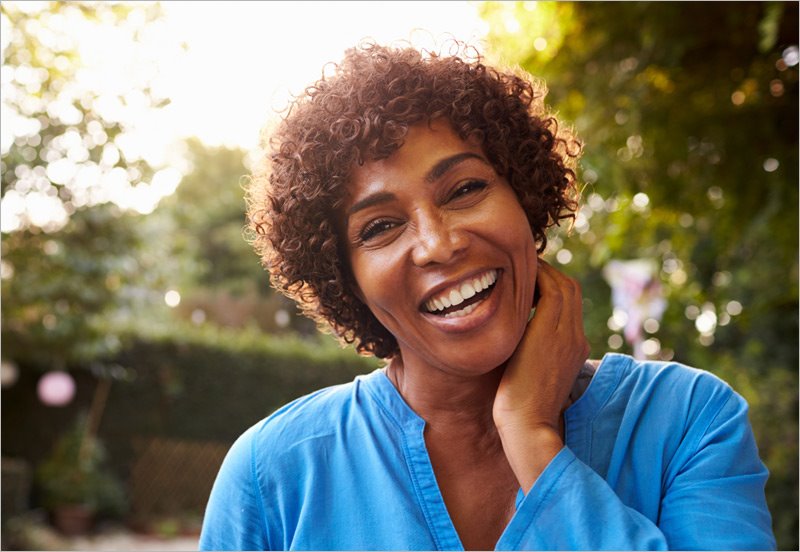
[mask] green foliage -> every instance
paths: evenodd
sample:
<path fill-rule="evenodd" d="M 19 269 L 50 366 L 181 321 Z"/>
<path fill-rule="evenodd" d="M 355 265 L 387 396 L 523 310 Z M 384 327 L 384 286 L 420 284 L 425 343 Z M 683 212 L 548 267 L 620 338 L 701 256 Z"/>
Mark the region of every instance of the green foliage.
<path fill-rule="evenodd" d="M 374 370 L 380 364 L 374 358 L 360 357 L 350 348 L 344 349 L 330 336 L 317 335 L 310 340 L 293 336 L 270 336 L 252 328 L 232 330 L 209 325 L 197 327 L 186 322 L 152 324 L 133 339 L 123 339 L 124 346 L 115 356 L 105 359 L 106 364 L 124 368 L 125 376 L 113 381 L 98 432 L 108 452 L 108 467 L 122 479 L 129 477 L 136 458 L 147 439 L 158 437 L 170 439 L 231 444 L 244 430 L 292 400 L 325 387 L 352 381 L 356 376 Z M 3 454 L 24 458 L 33 465 L 38 465 L 50 447 L 47 428 L 64 427 L 65 409 L 42 408 L 35 395 L 36 380 L 30 370 L 25 370 L 17 385 L 3 390 Z M 88 409 L 96 382 L 87 370 L 78 369 L 73 372 L 78 388 L 75 403 L 66 408 L 67 414 Z M 213 481 L 197 479 L 197 486 L 210 488 Z M 200 512 L 205 503 L 195 505 Z M 72 446 L 77 440 L 73 431 Z"/>
<path fill-rule="evenodd" d="M 319 335 L 306 339 L 291 335 L 271 336 L 253 328 L 231 330 L 211 325 L 196 327 L 182 322 L 166 325 L 152 325 L 149 331 L 141 332 L 112 360 L 136 374 L 134 381 L 117 385 L 110 399 L 105 423 L 116 425 L 115 433 L 157 435 L 178 438 L 231 442 L 247 427 L 293 399 L 323 387 L 351 381 L 355 376 L 373 370 L 378 364 L 375 359 L 357 356 L 352 349 L 342 349 L 332 337 Z"/>
<path fill-rule="evenodd" d="M 156 214 L 172 225 L 174 231 L 166 232 L 166 241 L 173 257 L 181 257 L 186 265 L 180 289 L 183 299 L 175 314 L 186 319 L 201 313 L 203 321 L 229 327 L 240 327 L 255 321 L 264 332 L 275 333 L 298 331 L 307 335 L 316 333 L 314 323 L 297 314 L 294 303 L 271 289 L 267 273 L 261 265 L 258 257 L 244 237 L 245 205 L 242 183 L 249 171 L 245 151 L 235 148 L 205 146 L 197 138 L 186 141 L 186 160 L 190 167 L 174 194 L 162 201 Z M 283 310 L 283 324 L 276 323 L 276 313 Z"/>
<path fill-rule="evenodd" d="M 46 367 L 63 366 L 71 362 L 84 361 L 111 353 L 119 347 L 122 328 L 133 317 L 133 310 L 144 292 L 141 287 L 143 283 L 141 251 L 143 244 L 135 223 L 141 220 L 141 216 L 121 215 L 108 205 L 76 212 L 62 231 L 46 234 L 30 229 L 7 234 L 2 243 L 3 268 L 12 274 L 2 280 L 3 320 L 3 353 L 5 357 Z"/>
<path fill-rule="evenodd" d="M 9 23 L 8 45 L 3 51 L 3 101 L 10 119 L 4 121 L 15 140 L 2 151 L 3 233 L 2 250 L 3 356 L 30 366 L 57 368 L 107 355 L 119 348 L 121 329 L 135 322 L 155 301 L 159 301 L 181 261 L 164 249 L 163 235 L 171 226 L 163 218 L 142 216 L 118 206 L 112 191 L 145 189 L 155 172 L 143 158 L 127 154 L 123 145 L 133 124 L 124 115 L 124 106 L 136 100 L 155 110 L 167 102 L 153 95 L 147 82 L 136 82 L 132 89 L 113 92 L 92 89 L 80 76 L 83 69 L 76 33 L 97 24 L 110 24 L 134 41 L 148 24 L 160 15 L 158 6 L 70 2 L 50 2 L 35 6 L 5 1 L 1 8 L 4 23 Z"/>
<path fill-rule="evenodd" d="M 583 282 L 586 328 L 596 356 L 619 341 L 610 319 L 610 290 L 598 273 L 610 259 L 646 258 L 656 260 L 669 305 L 661 323 L 650 326 L 654 357 L 677 360 L 716 372 L 729 381 L 751 403 L 751 417 L 762 456 L 773 474 L 767 490 L 780 548 L 797 549 L 798 183 L 798 66 L 791 48 L 798 45 L 797 3 L 667 3 L 659 2 L 583 3 L 561 2 L 515 3 L 487 2 L 481 6 L 490 27 L 491 53 L 546 80 L 549 90 L 548 102 L 563 121 L 572 124 L 586 146 L 579 177 L 584 184 L 584 204 L 571 236 L 556 236 L 547 256 Z M 697 324 L 701 312 L 709 324 Z"/>
<path fill-rule="evenodd" d="M 53 216 L 44 217 L 29 210 L 16 213 L 14 223 L 6 222 L 12 228 L 40 227 L 51 231 L 59 229 L 72 212 L 110 200 L 107 189 L 113 180 L 115 186 L 133 186 L 149 180 L 154 172 L 145 160 L 131 154 L 128 159 L 122 144 L 133 123 L 124 117 L 124 106 L 137 100 L 153 110 L 166 105 L 168 100 L 154 96 L 147 82 L 138 83 L 139 89 L 110 92 L 91 89 L 78 78 L 83 67 L 75 34 L 77 26 L 101 22 L 114 25 L 134 41 L 149 22 L 159 17 L 159 5 L 135 5 L 71 2 L 48 2 L 38 10 L 24 9 L 21 3 L 4 2 L 0 13 L 10 24 L 10 40 L 3 53 L 3 66 L 10 78 L 3 83 L 4 101 L 12 116 L 8 123 L 15 140 L 2 154 L 2 193 L 24 201 L 33 195 L 49 197 L 48 210 Z M 135 10 L 143 14 L 138 23 L 130 16 Z"/>
<path fill-rule="evenodd" d="M 102 444 L 96 437 L 87 434 L 85 418 L 81 417 L 76 424 L 57 441 L 50 456 L 37 469 L 36 480 L 42 494 L 42 505 L 49 510 L 66 505 L 83 505 L 98 515 L 121 516 L 127 508 L 125 493 L 121 484 L 105 466 L 106 452 Z"/>
<path fill-rule="evenodd" d="M 171 238 L 176 241 L 175 250 L 197 260 L 200 265 L 195 276 L 197 285 L 240 292 L 251 289 L 259 280 L 265 284 L 258 289 L 266 288 L 266 274 L 259 264 L 258 258 L 243 237 L 245 204 L 241 180 L 248 171 L 245 165 L 246 154 L 242 149 L 207 146 L 194 137 L 186 141 L 186 159 L 192 168 L 184 177 L 175 193 L 163 202 L 161 209 L 167 211 L 181 232 Z"/>

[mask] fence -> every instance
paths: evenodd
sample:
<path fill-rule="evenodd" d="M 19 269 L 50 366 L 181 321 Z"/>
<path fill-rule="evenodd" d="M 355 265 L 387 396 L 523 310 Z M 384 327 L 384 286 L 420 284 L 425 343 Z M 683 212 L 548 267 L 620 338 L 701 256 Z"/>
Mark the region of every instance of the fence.
<path fill-rule="evenodd" d="M 152 518 L 154 516 L 164 516 L 194 514 L 198 516 L 202 515 L 214 480 L 226 453 L 230 445 L 212 441 L 193 441 L 159 438 L 137 439 L 134 443 L 136 459 L 132 468 L 129 483 L 131 506 L 131 513 L 134 519 Z"/>

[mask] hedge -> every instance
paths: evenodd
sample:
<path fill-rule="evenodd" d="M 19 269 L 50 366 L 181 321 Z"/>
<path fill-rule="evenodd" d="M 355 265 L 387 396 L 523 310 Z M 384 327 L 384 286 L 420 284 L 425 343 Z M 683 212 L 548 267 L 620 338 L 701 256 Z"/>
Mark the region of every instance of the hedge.
<path fill-rule="evenodd" d="M 130 338 L 124 348 L 114 357 L 96 365 L 94 371 L 78 366 L 71 370 L 77 384 L 76 397 L 68 407 L 46 407 L 36 398 L 36 384 L 42 371 L 41 367 L 21 366 L 18 383 L 2 391 L 3 456 L 21 458 L 35 467 L 47 453 L 59 434 L 73 423 L 79 412 L 89 410 L 98 374 L 113 375 L 113 382 L 98 432 L 108 449 L 112 466 L 123 480 L 127 479 L 135 457 L 137 440 L 153 437 L 231 443 L 246 429 L 288 401 L 323 387 L 351 381 L 356 375 L 369 372 L 380 366 L 377 360 L 358 356 L 352 349 L 342 349 L 331 337 L 321 336 L 311 339 L 271 336 L 255 330 L 228 330 L 211 327 L 199 328 L 183 324 L 154 330 Z"/>

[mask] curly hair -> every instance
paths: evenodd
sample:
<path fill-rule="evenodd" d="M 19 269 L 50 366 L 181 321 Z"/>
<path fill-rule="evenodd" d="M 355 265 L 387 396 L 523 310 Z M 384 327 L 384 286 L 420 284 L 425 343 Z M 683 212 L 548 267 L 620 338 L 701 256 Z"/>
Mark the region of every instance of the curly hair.
<path fill-rule="evenodd" d="M 344 60 L 294 100 L 289 110 L 265 144 L 267 155 L 253 172 L 246 190 L 249 237 L 277 289 L 296 301 L 303 313 L 361 353 L 387 359 L 399 353 L 397 342 L 353 292 L 354 284 L 338 222 L 348 191 L 349 178 L 355 166 L 386 158 L 403 145 L 409 127 L 444 117 L 461 139 L 477 139 L 493 168 L 509 182 L 526 213 L 540 253 L 546 247 L 546 229 L 574 215 L 578 194 L 574 169 L 582 146 L 570 131 L 559 128 L 558 121 L 544 106 L 545 84 L 510 72 L 502 72 L 482 64 L 482 56 L 460 44 L 447 55 L 421 52 L 409 47 L 386 47 L 369 42 L 347 51 Z"/>

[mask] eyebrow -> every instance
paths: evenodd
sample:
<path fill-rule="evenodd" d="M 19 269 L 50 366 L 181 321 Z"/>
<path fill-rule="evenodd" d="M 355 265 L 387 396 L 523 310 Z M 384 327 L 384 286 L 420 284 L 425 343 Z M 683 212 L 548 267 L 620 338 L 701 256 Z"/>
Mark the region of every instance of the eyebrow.
<path fill-rule="evenodd" d="M 477 159 L 486 162 L 483 157 L 475 153 L 469 152 L 462 152 L 438 161 L 425 176 L 425 181 L 428 183 L 432 183 L 441 177 L 458 164 L 468 159 Z"/>
<path fill-rule="evenodd" d="M 433 183 L 457 165 L 469 159 L 477 159 L 485 163 L 487 161 L 481 156 L 472 152 L 462 152 L 440 160 L 426 173 L 424 180 L 428 183 Z M 354 203 L 347 211 L 347 215 L 349 216 L 360 210 L 396 199 L 395 194 L 388 192 L 379 192 L 370 195 Z"/>
<path fill-rule="evenodd" d="M 381 192 L 379 193 L 372 194 L 354 203 L 347 211 L 347 215 L 349 216 L 358 211 L 372 206 L 378 204 L 388 202 L 396 198 L 395 194 L 387 192 Z"/>

